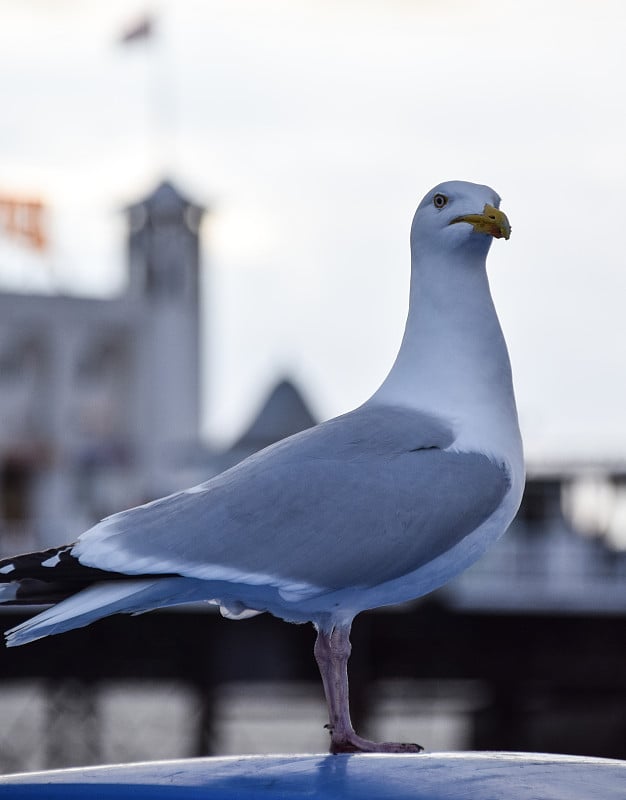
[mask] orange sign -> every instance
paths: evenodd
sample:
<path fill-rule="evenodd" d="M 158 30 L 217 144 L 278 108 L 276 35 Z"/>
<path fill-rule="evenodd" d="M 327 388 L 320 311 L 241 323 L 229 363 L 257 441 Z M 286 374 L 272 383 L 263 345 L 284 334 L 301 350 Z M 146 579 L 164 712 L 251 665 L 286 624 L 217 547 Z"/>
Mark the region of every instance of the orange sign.
<path fill-rule="evenodd" d="M 44 250 L 47 245 L 47 238 L 44 225 L 45 207 L 41 200 L 35 199 L 20 198 L 0 195 L 0 232 L 17 239 L 38 250 Z"/>

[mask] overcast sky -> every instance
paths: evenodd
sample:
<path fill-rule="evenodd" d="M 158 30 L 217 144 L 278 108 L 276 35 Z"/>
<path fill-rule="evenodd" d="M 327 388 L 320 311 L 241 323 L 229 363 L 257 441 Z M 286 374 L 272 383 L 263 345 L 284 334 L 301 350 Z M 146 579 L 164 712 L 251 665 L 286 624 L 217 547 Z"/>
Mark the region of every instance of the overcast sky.
<path fill-rule="evenodd" d="M 273 382 L 286 373 L 297 379 L 318 416 L 328 417 L 359 404 L 377 388 L 396 354 L 406 314 L 409 267 L 408 232 L 415 206 L 432 184 L 455 178 L 487 183 L 497 190 L 514 229 L 510 242 L 494 241 L 489 261 L 493 292 L 511 351 L 523 430 L 530 458 L 626 456 L 626 338 L 623 200 L 626 183 L 626 112 L 624 106 L 626 6 L 623 2 L 457 2 L 441 0 L 165 0 L 153 5 L 127 0 L 0 0 L 0 192 L 37 193 L 50 203 L 53 244 L 43 263 L 0 242 L 0 279 L 5 286 L 46 286 L 79 293 L 116 291 L 123 279 L 123 224 L 117 209 L 149 190 L 167 173 L 187 195 L 213 209 L 203 231 L 207 274 L 206 431 L 225 442 L 241 429 Z M 152 42 L 121 47 L 115 43 L 124 28 L 152 8 L 158 29 Z"/>

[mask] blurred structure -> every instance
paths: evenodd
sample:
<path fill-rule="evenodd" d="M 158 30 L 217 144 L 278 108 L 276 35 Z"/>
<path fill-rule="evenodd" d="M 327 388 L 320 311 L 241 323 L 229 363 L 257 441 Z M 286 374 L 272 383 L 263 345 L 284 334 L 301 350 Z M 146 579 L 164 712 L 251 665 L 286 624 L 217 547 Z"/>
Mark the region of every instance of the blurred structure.
<path fill-rule="evenodd" d="M 626 615 L 626 548 L 622 545 L 624 532 L 621 507 L 625 497 L 621 465 L 570 465 L 531 467 L 521 507 L 511 529 L 484 557 L 447 587 L 441 590 L 450 606 L 460 610 L 486 612 L 589 614 L 611 614 Z M 589 486 L 599 487 L 597 493 L 589 493 Z"/>
<path fill-rule="evenodd" d="M 261 407 L 257 415 L 247 428 L 221 457 L 220 462 L 221 470 L 228 468 L 254 453 L 282 439 L 318 424 L 299 391 L 289 380 L 284 379 L 277 383 Z"/>
<path fill-rule="evenodd" d="M 120 297 L 104 300 L 40 294 L 0 293 L 0 552 L 4 554 L 61 543 L 72 538 L 102 516 L 180 487 L 187 481 L 181 474 L 179 450 L 199 440 L 200 408 L 199 385 L 199 294 L 200 266 L 198 233 L 204 210 L 186 199 L 167 181 L 143 201 L 127 209 L 129 228 L 128 286 Z"/>
<path fill-rule="evenodd" d="M 622 633 L 626 607 L 626 470 L 622 464 L 533 465 L 520 511 L 509 533 L 474 567 L 432 596 L 400 608 L 360 615 L 355 626 L 351 680 L 354 712 L 366 733 L 376 738 L 416 738 L 431 749 L 469 748 L 539 750 L 626 757 L 626 641 Z M 0 551 L 5 554 L 66 542 L 104 515 L 207 478 L 277 440 L 316 423 L 304 399 L 289 380 L 280 381 L 242 435 L 227 451 L 212 451 L 199 437 L 200 254 L 198 233 L 203 211 L 166 182 L 145 200 L 128 208 L 128 287 L 114 300 L 0 293 Z M 120 617 L 2 654 L 0 661 L 0 767 L 2 771 L 212 753 L 324 750 L 324 704 L 312 652 L 311 626 L 289 626 L 268 617 L 237 623 L 225 622 L 210 609 L 195 607 L 132 618 Z M 23 618 L 19 610 L 4 608 L 0 617 L 4 630 Z"/>

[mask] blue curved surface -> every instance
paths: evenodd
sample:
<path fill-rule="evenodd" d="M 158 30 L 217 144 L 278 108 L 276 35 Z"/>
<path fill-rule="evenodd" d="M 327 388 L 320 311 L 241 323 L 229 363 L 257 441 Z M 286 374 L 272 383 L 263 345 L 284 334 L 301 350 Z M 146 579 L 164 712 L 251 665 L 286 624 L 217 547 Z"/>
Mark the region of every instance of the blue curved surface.
<path fill-rule="evenodd" d="M 125 798 L 144 799 L 201 798 L 215 800 L 261 800 L 314 797 L 318 800 L 363 800 L 368 797 L 389 800 L 626 800 L 626 761 L 536 754 L 494 753 L 460 753 L 456 754 L 389 755 L 348 755 L 258 756 L 202 759 L 96 767 L 23 774 L 0 777 L 0 798 L 56 798 L 104 800 Z"/>

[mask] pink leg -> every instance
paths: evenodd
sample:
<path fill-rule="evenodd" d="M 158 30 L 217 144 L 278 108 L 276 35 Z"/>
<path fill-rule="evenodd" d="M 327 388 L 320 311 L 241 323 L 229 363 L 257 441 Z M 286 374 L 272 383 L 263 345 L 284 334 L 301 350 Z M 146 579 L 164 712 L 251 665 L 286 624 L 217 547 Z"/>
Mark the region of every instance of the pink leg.
<path fill-rule="evenodd" d="M 350 721 L 347 663 L 351 650 L 349 637 L 350 626 L 333 628 L 329 633 L 319 629 L 314 649 L 314 653 L 320 670 L 329 712 L 329 728 L 331 736 L 330 752 L 334 754 L 356 752 L 416 753 L 424 749 L 418 745 L 388 742 L 378 743 L 364 739 L 356 734 Z"/>

